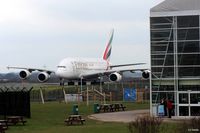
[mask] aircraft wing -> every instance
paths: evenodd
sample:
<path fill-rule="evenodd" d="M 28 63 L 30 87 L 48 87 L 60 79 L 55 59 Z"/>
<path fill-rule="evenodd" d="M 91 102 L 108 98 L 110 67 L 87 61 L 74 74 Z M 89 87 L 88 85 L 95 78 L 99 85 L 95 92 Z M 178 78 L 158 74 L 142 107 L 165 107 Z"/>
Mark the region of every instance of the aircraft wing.
<path fill-rule="evenodd" d="M 7 69 L 21 69 L 28 70 L 30 72 L 34 71 L 47 72 L 48 74 L 55 73 L 55 71 L 51 70 L 43 69 L 33 68 L 19 67 L 17 67 L 13 66 L 15 67 L 10 66 L 12 67 L 8 66 Z"/>
<path fill-rule="evenodd" d="M 128 64 L 116 65 L 111 65 L 108 67 L 113 68 L 121 67 L 128 66 L 129 66 L 142 65 L 147 63 L 136 63 L 134 64 Z"/>
<path fill-rule="evenodd" d="M 116 72 L 122 74 L 123 72 L 127 72 L 128 71 L 133 73 L 137 71 L 141 71 L 141 72 L 145 71 L 149 71 L 149 69 L 123 69 L 119 70 L 108 70 L 104 72 L 94 73 L 84 74 L 80 76 L 84 79 L 96 78 L 102 76 L 107 76 L 111 74 L 111 73 L 115 73 Z"/>

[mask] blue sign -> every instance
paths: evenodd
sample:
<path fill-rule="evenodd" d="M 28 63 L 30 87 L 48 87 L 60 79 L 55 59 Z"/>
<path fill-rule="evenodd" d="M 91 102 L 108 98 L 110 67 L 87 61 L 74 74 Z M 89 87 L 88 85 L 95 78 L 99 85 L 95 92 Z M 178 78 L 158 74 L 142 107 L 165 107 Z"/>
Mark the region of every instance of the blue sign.
<path fill-rule="evenodd" d="M 136 99 L 136 89 L 134 88 L 125 88 L 124 91 L 124 100 L 127 101 L 135 101 Z"/>
<path fill-rule="evenodd" d="M 164 116 L 164 105 L 159 105 L 158 108 L 158 116 Z"/>

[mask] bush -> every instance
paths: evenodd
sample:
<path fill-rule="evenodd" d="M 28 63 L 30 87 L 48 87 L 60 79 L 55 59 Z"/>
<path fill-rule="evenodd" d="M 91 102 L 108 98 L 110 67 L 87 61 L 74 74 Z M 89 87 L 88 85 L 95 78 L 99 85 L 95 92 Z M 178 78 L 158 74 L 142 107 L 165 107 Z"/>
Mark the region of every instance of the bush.
<path fill-rule="evenodd" d="M 139 117 L 133 122 L 129 123 L 128 128 L 130 133 L 159 133 L 161 129 L 160 126 L 162 122 L 162 120 L 163 119 L 154 117 L 146 116 L 142 116 L 144 117 Z"/>
<path fill-rule="evenodd" d="M 193 118 L 192 118 L 188 120 L 184 120 L 183 123 L 182 122 L 178 128 L 177 129 L 179 130 L 176 130 L 180 133 L 186 133 L 191 132 L 200 133 L 200 117 L 195 117 Z"/>

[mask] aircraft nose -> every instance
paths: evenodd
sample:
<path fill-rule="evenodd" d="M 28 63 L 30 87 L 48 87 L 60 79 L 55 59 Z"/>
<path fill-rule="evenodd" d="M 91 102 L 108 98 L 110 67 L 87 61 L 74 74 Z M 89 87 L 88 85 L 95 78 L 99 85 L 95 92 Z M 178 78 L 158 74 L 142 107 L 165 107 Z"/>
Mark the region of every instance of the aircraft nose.
<path fill-rule="evenodd" d="M 55 76 L 62 77 L 62 73 L 60 69 L 57 69 L 55 73 L 57 75 Z"/>

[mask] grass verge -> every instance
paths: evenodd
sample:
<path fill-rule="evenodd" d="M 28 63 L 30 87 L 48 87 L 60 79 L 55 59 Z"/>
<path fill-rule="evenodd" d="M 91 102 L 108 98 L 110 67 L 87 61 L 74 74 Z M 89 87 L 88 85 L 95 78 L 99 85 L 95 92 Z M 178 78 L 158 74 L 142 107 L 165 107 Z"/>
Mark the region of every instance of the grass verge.
<path fill-rule="evenodd" d="M 114 123 L 102 122 L 88 119 L 87 116 L 91 114 L 93 114 L 93 106 L 92 102 L 88 107 L 85 103 L 80 103 L 78 104 L 79 108 L 79 112 L 87 122 L 83 125 L 71 126 L 67 126 L 64 124 L 64 120 L 68 115 L 72 113 L 72 111 L 73 103 L 69 104 L 54 102 L 49 102 L 44 104 L 38 103 L 31 103 L 31 111 L 32 115 L 31 119 L 27 119 L 28 122 L 27 122 L 25 126 L 20 125 L 8 127 L 10 128 L 5 132 L 8 133 L 103 133 L 128 133 L 128 131 L 127 124 L 121 123 Z M 125 102 L 127 103 L 123 103 L 127 108 L 128 110 L 143 109 L 148 109 L 150 104 L 146 103 L 137 103 Z"/>

